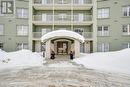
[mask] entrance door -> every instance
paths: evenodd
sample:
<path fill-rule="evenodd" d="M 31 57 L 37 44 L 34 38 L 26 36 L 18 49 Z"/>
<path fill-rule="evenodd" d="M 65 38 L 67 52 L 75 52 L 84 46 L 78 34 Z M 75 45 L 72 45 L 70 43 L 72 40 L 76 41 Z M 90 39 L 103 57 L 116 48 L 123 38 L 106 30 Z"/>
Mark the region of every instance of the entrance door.
<path fill-rule="evenodd" d="M 68 52 L 68 42 L 66 41 L 58 41 L 57 44 L 57 53 L 60 54 L 67 54 Z"/>

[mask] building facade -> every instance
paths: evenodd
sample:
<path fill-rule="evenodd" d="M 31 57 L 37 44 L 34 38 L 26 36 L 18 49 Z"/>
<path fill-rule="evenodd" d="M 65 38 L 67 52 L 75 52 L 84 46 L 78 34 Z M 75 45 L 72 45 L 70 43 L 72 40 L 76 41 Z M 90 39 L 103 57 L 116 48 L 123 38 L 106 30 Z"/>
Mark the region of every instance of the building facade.
<path fill-rule="evenodd" d="M 29 14 L 30 12 L 29 18 L 30 16 L 29 24 L 30 22 L 30 32 L 32 32 L 29 38 L 30 43 L 29 45 L 31 49 L 31 50 L 39 52 L 42 50 L 43 43 L 42 45 L 41 40 L 40 38 L 45 34 L 52 31 L 59 30 L 67 30 L 76 32 L 80 34 L 85 37 L 85 41 L 83 44 L 79 44 L 81 45 L 81 52 L 85 52 L 88 53 L 93 52 L 93 51 L 95 47 L 93 47 L 96 41 L 94 42 L 93 40 L 97 38 L 95 34 L 94 33 L 94 29 L 96 29 L 96 15 L 93 14 L 96 14 L 96 5 L 93 5 L 97 3 L 90 0 L 31 0 L 29 6 L 30 10 Z M 54 51 L 58 54 L 70 53 L 69 52 L 68 50 L 64 51 L 61 49 L 59 48 L 63 48 L 65 45 L 68 49 L 70 47 L 68 39 L 64 38 L 59 38 L 57 42 L 55 43 L 54 44 L 54 48 L 57 47 Z M 65 39 L 67 40 L 64 40 Z"/>
<path fill-rule="evenodd" d="M 27 48 L 33 51 L 40 52 L 44 50 L 46 43 L 42 43 L 41 41 L 41 37 L 45 35 L 46 33 L 51 32 L 57 30 L 65 30 L 77 32 L 85 38 L 85 42 L 79 44 L 80 48 L 80 52 L 88 53 L 95 52 L 102 52 L 115 51 L 120 50 L 124 48 L 130 48 L 130 1 L 128 0 L 28 0 L 11 0 L 14 1 L 14 10 L 13 14 L 4 14 L 0 13 L 0 48 L 4 49 L 6 51 L 13 51 L 18 50 L 23 48 Z M 55 48 L 56 53 L 59 54 L 68 54 L 70 50 L 66 50 L 60 49 L 65 47 L 69 48 L 70 47 L 69 43 L 74 41 L 67 38 L 62 38 L 57 38 L 53 39 L 51 43 L 55 42 L 53 49 Z M 12 1 L 10 0 L 1 0 L 4 1 Z M 1 2 L 1 7 L 3 7 L 2 4 Z"/>
<path fill-rule="evenodd" d="M 29 28 L 28 24 L 29 26 L 28 19 L 28 10 L 29 4 L 28 0 L 0 0 L 1 4 L 0 2 L 0 49 L 2 49 L 6 51 L 14 51 L 18 50 L 22 48 L 28 49 L 28 32 Z"/>
<path fill-rule="evenodd" d="M 96 51 L 103 51 L 103 52 L 107 51 L 111 51 L 120 50 L 124 48 L 130 48 L 130 26 L 129 28 L 130 24 L 130 1 L 128 0 L 98 0 L 97 3 L 98 3 L 97 6 L 97 33 L 98 31 L 97 38 L 97 46 L 98 50 Z"/>

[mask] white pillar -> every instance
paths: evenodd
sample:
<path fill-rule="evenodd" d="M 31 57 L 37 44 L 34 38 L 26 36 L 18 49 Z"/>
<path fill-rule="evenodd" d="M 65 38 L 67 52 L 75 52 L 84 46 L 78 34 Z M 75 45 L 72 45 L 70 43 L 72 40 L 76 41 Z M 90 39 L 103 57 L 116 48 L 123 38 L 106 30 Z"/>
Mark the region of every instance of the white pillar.
<path fill-rule="evenodd" d="M 36 41 L 35 44 L 35 52 L 41 52 L 41 42 L 40 41 Z"/>
<path fill-rule="evenodd" d="M 75 58 L 78 58 L 80 55 L 80 42 L 76 40 L 74 42 L 75 54 Z"/>
<path fill-rule="evenodd" d="M 46 43 L 46 49 L 45 54 L 45 58 L 50 58 L 51 52 L 51 41 L 49 39 Z"/>

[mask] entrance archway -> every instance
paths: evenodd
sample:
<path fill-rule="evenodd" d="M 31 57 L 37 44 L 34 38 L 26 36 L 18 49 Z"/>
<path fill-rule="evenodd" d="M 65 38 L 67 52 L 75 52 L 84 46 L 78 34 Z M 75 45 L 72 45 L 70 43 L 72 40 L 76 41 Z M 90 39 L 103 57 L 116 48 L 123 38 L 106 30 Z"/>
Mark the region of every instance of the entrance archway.
<path fill-rule="evenodd" d="M 72 51 L 76 54 L 75 55 L 76 58 L 79 57 L 80 53 L 80 43 L 83 43 L 84 41 L 84 37 L 77 33 L 72 31 L 64 30 L 55 30 L 57 31 L 53 31 L 46 34 L 41 37 L 41 41 L 46 44 L 46 48 L 45 55 L 46 58 L 50 58 L 51 51 L 53 51 L 57 54 L 63 54 L 61 55 L 65 54 L 69 54 L 71 50 Z"/>

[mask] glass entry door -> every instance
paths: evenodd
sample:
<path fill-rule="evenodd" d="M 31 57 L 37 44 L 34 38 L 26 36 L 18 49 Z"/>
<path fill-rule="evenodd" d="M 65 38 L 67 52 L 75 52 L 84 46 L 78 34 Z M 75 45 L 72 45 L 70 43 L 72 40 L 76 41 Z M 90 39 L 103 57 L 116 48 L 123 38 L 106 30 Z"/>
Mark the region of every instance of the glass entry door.
<path fill-rule="evenodd" d="M 60 54 L 68 54 L 68 42 L 66 41 L 58 41 L 57 44 L 57 53 Z"/>

